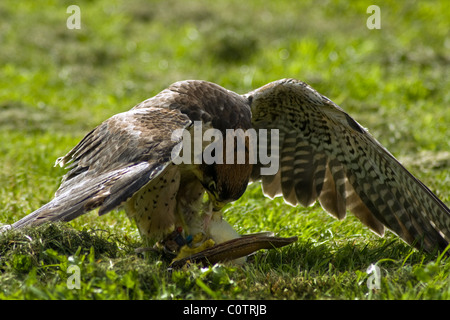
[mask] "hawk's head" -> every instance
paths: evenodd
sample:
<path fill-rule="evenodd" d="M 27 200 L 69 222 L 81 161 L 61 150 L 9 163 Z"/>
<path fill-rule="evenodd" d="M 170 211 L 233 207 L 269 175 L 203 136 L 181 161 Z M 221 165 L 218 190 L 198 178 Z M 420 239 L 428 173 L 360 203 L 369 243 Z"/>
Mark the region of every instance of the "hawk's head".
<path fill-rule="evenodd" d="M 213 209 L 216 211 L 220 210 L 224 205 L 240 198 L 245 191 L 247 187 L 252 169 L 252 164 L 214 164 L 212 165 L 204 165 L 202 169 L 203 173 L 203 179 L 202 184 L 208 193 L 213 204 Z"/>

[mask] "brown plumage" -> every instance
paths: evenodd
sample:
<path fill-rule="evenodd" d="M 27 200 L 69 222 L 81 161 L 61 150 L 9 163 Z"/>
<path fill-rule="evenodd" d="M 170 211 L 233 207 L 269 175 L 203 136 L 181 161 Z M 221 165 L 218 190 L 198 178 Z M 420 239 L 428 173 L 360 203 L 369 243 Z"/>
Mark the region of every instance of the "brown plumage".
<path fill-rule="evenodd" d="M 11 226 L 16 228 L 59 220 L 68 221 L 97 207 L 102 215 L 123 204 L 129 216 L 135 220 L 143 237 L 153 241 L 161 239 L 176 227 L 183 226 L 188 233 L 202 232 L 219 242 L 239 236 L 221 218 L 218 211 L 223 204 L 238 199 L 243 193 L 249 181 L 261 181 L 264 193 L 270 197 L 281 195 L 291 205 L 311 206 L 317 199 L 324 209 L 340 220 L 350 211 L 377 234 L 382 235 L 387 227 L 411 245 L 429 251 L 444 250 L 450 240 L 450 210 L 426 186 L 413 176 L 382 146 L 363 128 L 338 106 L 303 82 L 292 79 L 283 79 L 269 84 L 244 95 L 239 95 L 215 84 L 203 81 L 184 81 L 175 83 L 154 97 L 139 104 L 129 111 L 113 116 L 91 132 L 72 150 L 57 162 L 70 169 L 52 201 Z M 194 130 L 194 121 L 201 121 L 204 131 L 213 127 L 226 135 L 226 129 L 279 129 L 279 169 L 273 175 L 261 175 L 261 169 L 268 166 L 261 163 L 251 164 L 174 164 L 171 158 L 171 151 L 184 145 L 181 139 L 173 140 L 171 134 L 176 129 Z M 203 203 L 204 191 L 210 196 L 210 202 Z"/>

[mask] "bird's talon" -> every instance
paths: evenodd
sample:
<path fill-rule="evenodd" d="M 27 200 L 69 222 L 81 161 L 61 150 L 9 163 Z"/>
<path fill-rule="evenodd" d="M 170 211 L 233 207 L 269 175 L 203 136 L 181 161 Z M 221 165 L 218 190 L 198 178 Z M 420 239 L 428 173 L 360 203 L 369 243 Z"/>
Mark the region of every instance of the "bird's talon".
<path fill-rule="evenodd" d="M 214 240 L 210 239 L 208 239 L 202 243 L 198 246 L 193 248 L 188 245 L 185 245 L 181 247 L 178 254 L 172 261 L 172 262 L 186 258 L 203 251 L 214 246 L 215 244 Z"/>
<path fill-rule="evenodd" d="M 202 243 L 205 239 L 206 235 L 204 233 L 200 232 L 196 234 L 192 237 L 192 240 L 191 245 L 193 246 L 197 246 Z"/>

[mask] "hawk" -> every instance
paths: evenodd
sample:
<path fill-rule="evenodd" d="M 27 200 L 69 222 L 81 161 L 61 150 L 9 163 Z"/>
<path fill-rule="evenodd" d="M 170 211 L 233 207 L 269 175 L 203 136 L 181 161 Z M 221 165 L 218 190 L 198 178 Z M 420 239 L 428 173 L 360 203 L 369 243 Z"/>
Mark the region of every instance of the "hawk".
<path fill-rule="evenodd" d="M 212 240 L 216 245 L 241 237 L 221 216 L 222 205 L 240 199 L 250 182 L 261 181 L 263 193 L 271 198 L 282 195 L 286 202 L 294 206 L 309 206 L 318 201 L 325 210 L 338 219 L 344 219 L 348 210 L 381 237 L 388 228 L 410 245 L 427 251 L 444 250 L 450 241 L 450 210 L 435 194 L 409 172 L 372 136 L 340 107 L 305 83 L 294 79 L 281 79 L 243 95 L 237 94 L 211 82 L 192 80 L 176 82 L 155 96 L 140 103 L 128 111 L 112 116 L 89 133 L 66 155 L 58 159 L 57 163 L 69 169 L 52 201 L 12 225 L 14 229 L 51 221 L 68 221 L 94 209 L 101 215 L 121 206 L 136 224 L 143 239 L 152 243 L 163 240 L 177 230 L 185 238 L 200 234 L 199 244 Z M 251 164 L 249 157 L 252 146 L 247 139 L 244 147 L 245 161 L 240 163 L 217 162 L 177 163 L 172 155 L 188 145 L 181 135 L 173 135 L 176 130 L 195 134 L 195 123 L 200 123 L 202 132 L 214 129 L 226 136 L 229 129 L 254 130 L 278 130 L 276 148 L 266 140 L 268 154 L 275 154 L 280 168 L 271 174 L 261 174 L 268 164 L 257 161 Z M 220 150 L 223 158 L 227 156 L 227 141 Z M 206 151 L 208 143 L 200 146 L 200 151 Z"/>

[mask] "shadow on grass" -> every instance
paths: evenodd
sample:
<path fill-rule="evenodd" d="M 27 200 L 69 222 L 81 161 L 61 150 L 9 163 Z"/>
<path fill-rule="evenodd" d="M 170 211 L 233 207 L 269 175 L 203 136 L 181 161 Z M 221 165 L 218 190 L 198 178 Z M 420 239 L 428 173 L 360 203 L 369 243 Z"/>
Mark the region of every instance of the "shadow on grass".
<path fill-rule="evenodd" d="M 423 252 L 415 250 L 400 240 L 393 237 L 392 238 L 382 239 L 365 244 L 356 244 L 348 242 L 341 244 L 317 243 L 312 241 L 304 242 L 298 242 L 281 250 L 270 250 L 263 254 L 254 255 L 251 259 L 260 271 L 265 272 L 277 269 L 284 272 L 296 272 L 305 271 L 320 274 L 328 273 L 333 271 L 338 272 L 345 272 L 359 270 L 365 270 L 372 264 L 382 262 L 384 267 L 398 267 L 401 265 L 412 265 L 416 263 L 428 262 L 436 259 L 438 254 L 427 254 Z"/>
<path fill-rule="evenodd" d="M 67 277 L 66 268 L 74 262 L 81 268 L 82 282 L 86 289 L 83 294 L 79 293 L 72 298 L 79 298 L 78 295 L 99 298 L 97 291 L 101 288 L 106 297 L 116 297 L 116 290 L 110 286 L 119 286 L 128 298 L 183 299 L 197 298 L 232 299 L 305 299 L 342 298 L 347 299 L 364 298 L 368 290 L 364 285 L 368 277 L 366 270 L 372 263 L 381 266 L 385 274 L 399 275 L 403 277 L 412 277 L 411 272 L 401 269 L 415 269 L 414 264 L 424 266 L 437 257 L 416 251 L 394 237 L 372 241 L 366 245 L 349 243 L 338 244 L 329 242 L 321 243 L 310 241 L 301 241 L 283 248 L 258 252 L 249 258 L 247 263 L 242 267 L 227 263 L 204 268 L 197 265 L 174 270 L 169 269 L 170 261 L 155 252 L 145 257 L 133 251 L 142 244 L 104 230 L 77 230 L 65 223 L 52 223 L 37 227 L 10 231 L 0 235 L 0 277 L 8 284 L 13 293 L 23 282 L 30 283 L 29 287 L 40 286 L 47 290 L 56 284 L 61 285 L 65 294 L 75 294 L 64 286 Z M 34 273 L 34 277 L 31 282 L 30 275 Z"/>
<path fill-rule="evenodd" d="M 103 232 L 100 230 L 88 230 L 78 231 L 63 223 L 52 223 L 36 227 L 32 227 L 20 230 L 12 230 L 0 235 L 0 262 L 8 262 L 16 271 L 27 272 L 33 267 L 41 266 L 47 264 L 56 263 L 51 255 L 46 254 L 47 250 L 52 250 L 61 255 L 65 255 L 70 256 L 76 253 L 82 255 L 89 254 L 92 247 L 97 259 L 102 256 L 106 256 L 110 258 L 117 258 L 120 254 L 120 250 L 114 238 L 107 232 Z"/>
<path fill-rule="evenodd" d="M 321 274 L 333 270 L 340 272 L 367 268 L 368 266 L 381 260 L 395 264 L 404 263 L 405 258 L 408 264 L 431 261 L 437 256 L 417 251 L 395 238 L 388 238 L 366 244 L 345 243 L 341 244 L 319 243 L 311 241 L 299 242 L 281 249 L 263 251 L 257 252 L 248 259 L 248 263 L 251 264 L 262 272 L 273 270 L 287 271 L 304 270 Z M 15 257 L 28 256 L 26 265 L 15 265 L 16 269 L 26 272 L 30 267 L 51 263 L 51 257 L 45 254 L 48 249 L 53 250 L 62 255 L 89 254 L 93 248 L 96 260 L 104 257 L 111 259 L 124 258 L 131 255 L 136 256 L 134 249 L 140 246 L 140 243 L 128 242 L 105 230 L 85 230 L 79 231 L 64 223 L 52 223 L 20 230 L 12 230 L 0 235 L 0 261 L 14 261 Z M 158 254 L 150 253 L 144 258 L 151 264 L 163 258 L 163 264 L 167 267 L 169 261 Z M 137 256 L 142 258 L 142 254 Z"/>

